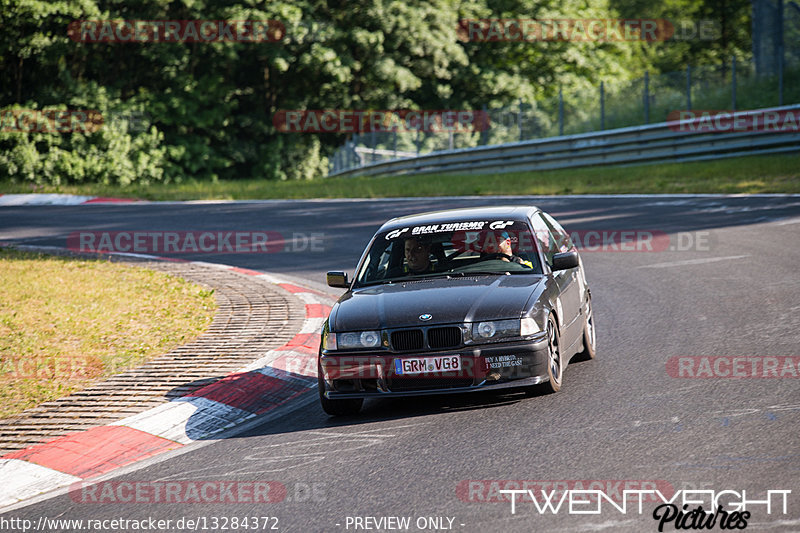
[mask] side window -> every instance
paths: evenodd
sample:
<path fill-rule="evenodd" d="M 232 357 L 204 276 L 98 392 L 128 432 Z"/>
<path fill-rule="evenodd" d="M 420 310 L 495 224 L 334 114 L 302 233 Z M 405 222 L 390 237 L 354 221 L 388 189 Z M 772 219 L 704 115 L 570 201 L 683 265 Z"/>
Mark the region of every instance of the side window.
<path fill-rule="evenodd" d="M 385 278 L 388 270 L 394 243 L 390 242 L 382 251 L 379 247 L 373 246 L 370 251 L 370 255 L 364 263 L 361 270 L 358 274 L 358 279 L 364 282 L 369 282 Z"/>
<path fill-rule="evenodd" d="M 551 230 L 553 234 L 557 237 L 556 241 L 560 252 L 565 252 L 573 249 L 573 244 L 568 234 L 559 223 L 547 214 L 542 212 L 541 215 L 545 222 Z"/>
<path fill-rule="evenodd" d="M 553 256 L 560 251 L 556 237 L 540 215 L 540 213 L 537 213 L 530 218 L 534 230 L 536 241 L 543 252 L 546 260 L 549 265 L 552 265 L 552 260 Z"/>

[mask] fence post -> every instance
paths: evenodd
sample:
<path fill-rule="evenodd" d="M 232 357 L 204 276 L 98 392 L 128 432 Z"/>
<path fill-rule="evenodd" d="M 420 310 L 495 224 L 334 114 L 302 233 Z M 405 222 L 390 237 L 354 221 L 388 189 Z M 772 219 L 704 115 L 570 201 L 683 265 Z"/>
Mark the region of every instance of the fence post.
<path fill-rule="evenodd" d="M 732 77 L 732 110 L 735 111 L 737 107 L 737 82 L 736 61 L 736 57 L 732 55 L 731 63 L 732 71 L 731 69 Z"/>
<path fill-rule="evenodd" d="M 559 107 L 558 111 L 559 131 L 559 136 L 564 136 L 564 114 L 563 97 L 562 88 L 559 88 Z"/>
<path fill-rule="evenodd" d="M 645 70 L 644 79 L 644 83 L 643 94 L 644 104 L 645 124 L 649 124 L 649 72 Z"/>
<path fill-rule="evenodd" d="M 784 102 L 784 51 L 784 33 L 783 29 L 784 21 L 784 0 L 778 0 L 778 35 L 777 39 L 778 43 L 778 66 L 779 100 L 779 106 L 783 106 Z"/>
<path fill-rule="evenodd" d="M 519 141 L 524 141 L 523 130 L 522 114 L 523 112 L 522 103 L 522 99 L 520 97 L 518 100 L 518 121 L 519 137 Z"/>
<path fill-rule="evenodd" d="M 482 107 L 483 115 L 481 123 L 482 129 L 480 135 L 480 144 L 485 146 L 488 142 L 488 121 L 489 123 L 488 114 L 488 109 L 486 104 L 483 104 Z"/>
<path fill-rule="evenodd" d="M 687 64 L 686 73 L 686 82 L 687 104 L 687 110 L 691 111 L 692 107 L 691 94 L 691 67 Z"/>
<path fill-rule="evenodd" d="M 601 80 L 600 87 L 600 129 L 605 131 L 605 122 L 604 91 L 604 82 Z"/>

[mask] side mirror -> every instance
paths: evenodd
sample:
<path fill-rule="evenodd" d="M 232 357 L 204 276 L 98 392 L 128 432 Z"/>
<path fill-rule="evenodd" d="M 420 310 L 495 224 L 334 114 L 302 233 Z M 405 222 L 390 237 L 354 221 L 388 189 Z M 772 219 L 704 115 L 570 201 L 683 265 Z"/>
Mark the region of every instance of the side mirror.
<path fill-rule="evenodd" d="M 565 270 L 578 267 L 579 263 L 578 255 L 577 251 L 571 251 L 555 254 L 553 257 L 552 271 L 556 271 Z"/>
<path fill-rule="evenodd" d="M 327 285 L 331 287 L 344 288 L 349 288 L 348 278 L 347 273 L 339 271 L 331 271 L 326 274 Z"/>

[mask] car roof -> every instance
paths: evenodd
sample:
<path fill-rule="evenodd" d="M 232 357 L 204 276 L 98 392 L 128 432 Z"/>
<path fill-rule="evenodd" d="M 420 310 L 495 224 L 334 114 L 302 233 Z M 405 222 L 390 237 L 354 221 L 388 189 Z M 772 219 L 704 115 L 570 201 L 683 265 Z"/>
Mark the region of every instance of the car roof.
<path fill-rule="evenodd" d="M 539 210 L 536 206 L 492 206 L 488 207 L 465 208 L 427 212 L 408 215 L 391 219 L 384 224 L 378 231 L 382 232 L 414 225 L 430 225 L 461 220 L 492 219 L 525 220 L 527 216 Z"/>

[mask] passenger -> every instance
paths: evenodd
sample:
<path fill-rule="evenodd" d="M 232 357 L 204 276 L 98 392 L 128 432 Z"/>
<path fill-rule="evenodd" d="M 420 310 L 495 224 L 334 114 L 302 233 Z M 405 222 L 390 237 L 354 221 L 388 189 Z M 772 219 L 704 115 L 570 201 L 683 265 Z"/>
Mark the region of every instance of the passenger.
<path fill-rule="evenodd" d="M 430 259 L 431 243 L 428 241 L 414 237 L 405 239 L 404 245 L 404 252 L 407 265 L 404 266 L 404 272 L 416 274 L 433 271 L 433 266 Z"/>

